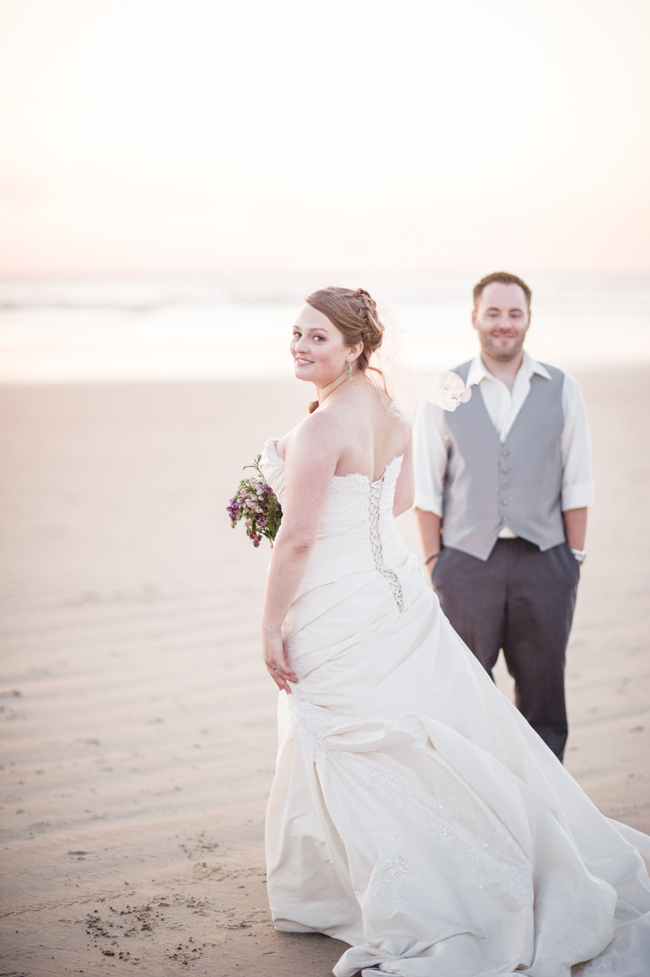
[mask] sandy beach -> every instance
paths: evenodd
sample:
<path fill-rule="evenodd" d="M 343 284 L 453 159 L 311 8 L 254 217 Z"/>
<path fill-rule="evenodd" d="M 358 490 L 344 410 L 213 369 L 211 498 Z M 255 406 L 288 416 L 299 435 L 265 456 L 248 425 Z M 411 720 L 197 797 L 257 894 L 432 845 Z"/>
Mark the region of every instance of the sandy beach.
<path fill-rule="evenodd" d="M 325 977 L 345 946 L 323 937 L 282 935 L 272 929 L 266 900 L 263 838 L 264 810 L 274 766 L 276 692 L 260 662 L 258 624 L 269 550 L 266 542 L 255 551 L 240 527 L 232 531 L 224 509 L 247 463 L 259 452 L 266 437 L 281 434 L 303 417 L 311 392 L 295 381 L 268 381 L 7 386 L 0 388 L 0 512 L 2 647 L 0 723 L 3 733 L 2 793 L 3 921 L 0 977 L 36 977 L 133 972 L 162 977 L 190 972 L 208 977 Z M 570 725 L 566 766 L 603 813 L 650 833 L 650 600 L 650 453 L 647 434 L 650 369 L 579 374 L 592 426 L 597 503 L 592 512 L 567 672 Z M 413 513 L 406 513 L 399 522 L 408 544 L 419 553 Z M 497 683 L 509 693 L 509 678 L 500 662 Z"/>

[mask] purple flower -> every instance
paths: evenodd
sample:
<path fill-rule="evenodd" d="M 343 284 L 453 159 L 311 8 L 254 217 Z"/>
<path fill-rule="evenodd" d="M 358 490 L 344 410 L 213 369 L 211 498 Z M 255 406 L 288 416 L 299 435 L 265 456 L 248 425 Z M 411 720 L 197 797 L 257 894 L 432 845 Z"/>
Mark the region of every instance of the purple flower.
<path fill-rule="evenodd" d="M 227 507 L 227 511 L 229 515 L 232 522 L 236 522 L 238 520 L 240 509 L 240 507 L 236 499 L 231 499 L 229 504 Z"/>
<path fill-rule="evenodd" d="M 273 491 L 264 478 L 259 468 L 260 455 L 253 464 L 245 467 L 254 469 L 258 473 L 240 482 L 235 497 L 229 500 L 227 510 L 233 529 L 239 521 L 244 520 L 246 533 L 255 547 L 258 548 L 264 536 L 273 544 L 282 520 L 282 509 Z"/>

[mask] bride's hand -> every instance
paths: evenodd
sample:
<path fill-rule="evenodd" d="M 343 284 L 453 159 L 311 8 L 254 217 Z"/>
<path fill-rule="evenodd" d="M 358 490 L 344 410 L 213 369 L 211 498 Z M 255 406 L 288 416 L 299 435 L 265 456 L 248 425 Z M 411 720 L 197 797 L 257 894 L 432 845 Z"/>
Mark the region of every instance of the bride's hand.
<path fill-rule="evenodd" d="M 289 666 L 284 650 L 281 632 L 279 630 L 274 632 L 262 632 L 264 662 L 269 672 L 279 689 L 284 690 L 290 695 L 291 691 L 289 683 L 297 683 L 298 679 L 296 673 Z"/>

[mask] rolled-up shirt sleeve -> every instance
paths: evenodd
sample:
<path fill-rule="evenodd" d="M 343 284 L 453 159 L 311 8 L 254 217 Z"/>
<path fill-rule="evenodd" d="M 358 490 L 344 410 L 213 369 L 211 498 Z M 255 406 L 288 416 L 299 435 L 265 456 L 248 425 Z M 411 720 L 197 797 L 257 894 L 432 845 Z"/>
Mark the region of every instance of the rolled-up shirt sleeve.
<path fill-rule="evenodd" d="M 426 403 L 421 409 L 416 422 L 414 444 L 415 488 L 415 507 L 423 511 L 428 511 L 443 517 L 443 488 L 448 456 L 448 439 L 442 408 Z"/>
<path fill-rule="evenodd" d="M 588 423 L 583 398 L 577 382 L 571 375 L 565 374 L 562 401 L 565 422 L 561 439 L 561 455 L 563 471 L 561 505 L 562 511 L 590 506 L 594 503 L 594 486 L 591 462 L 591 447 Z"/>

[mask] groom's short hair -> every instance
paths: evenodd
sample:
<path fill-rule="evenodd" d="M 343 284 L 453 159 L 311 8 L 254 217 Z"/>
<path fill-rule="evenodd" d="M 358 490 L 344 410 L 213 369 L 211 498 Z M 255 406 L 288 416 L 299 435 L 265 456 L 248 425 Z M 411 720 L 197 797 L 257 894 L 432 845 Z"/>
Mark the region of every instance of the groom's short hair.
<path fill-rule="evenodd" d="M 475 286 L 473 290 L 473 295 L 474 307 L 476 308 L 479 302 L 484 289 L 489 285 L 493 283 L 498 283 L 508 285 L 517 285 L 521 287 L 525 295 L 529 311 L 530 309 L 532 297 L 532 292 L 528 285 L 520 278 L 513 274 L 507 272 L 499 271 L 490 274 L 481 279 Z"/>

